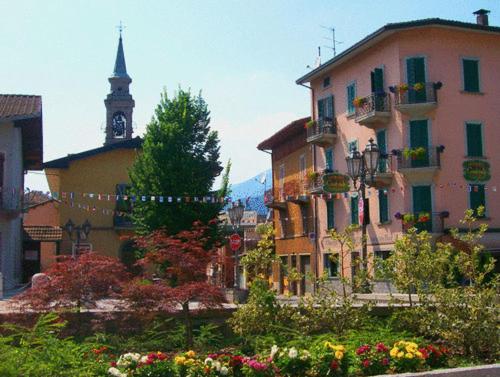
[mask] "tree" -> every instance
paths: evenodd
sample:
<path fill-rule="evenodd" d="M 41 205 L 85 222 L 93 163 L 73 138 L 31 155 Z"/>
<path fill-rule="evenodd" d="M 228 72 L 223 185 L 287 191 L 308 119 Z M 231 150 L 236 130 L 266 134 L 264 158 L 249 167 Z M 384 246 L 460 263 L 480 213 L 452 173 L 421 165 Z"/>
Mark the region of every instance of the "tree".
<path fill-rule="evenodd" d="M 219 141 L 217 132 L 210 129 L 210 120 L 207 105 L 201 95 L 193 96 L 190 92 L 179 89 L 174 98 L 168 98 L 167 93 L 163 93 L 159 104 L 151 121 L 148 125 L 142 149 L 129 173 L 132 183 L 131 192 L 136 198 L 133 210 L 133 219 L 139 233 L 144 234 L 164 227 L 171 235 L 190 228 L 194 221 L 199 220 L 205 223 L 217 217 L 222 204 L 204 203 L 204 198 L 215 196 L 211 191 L 214 180 L 223 169 L 219 161 Z M 142 201 L 141 195 L 156 195 L 171 197 L 172 201 L 165 199 L 163 203 L 157 201 Z"/>
<path fill-rule="evenodd" d="M 273 263 L 279 263 L 279 258 L 275 255 L 274 238 L 273 240 L 274 232 L 273 227 L 271 223 L 267 223 L 265 224 L 261 224 L 257 226 L 256 231 L 261 237 L 257 244 L 256 248 L 248 251 L 241 259 L 241 265 L 245 268 L 248 280 L 251 282 L 258 278 L 263 278 L 268 276 L 269 272 L 272 267 Z"/>
<path fill-rule="evenodd" d="M 51 310 L 57 308 L 74 308 L 78 310 L 95 306 L 98 300 L 118 296 L 118 292 L 129 277 L 125 267 L 118 259 L 97 254 L 92 252 L 82 254 L 77 258 L 65 257 L 50 266 L 45 273 L 46 277 L 24 293 L 18 296 L 18 300 L 30 308 L 40 310 Z"/>
<path fill-rule="evenodd" d="M 148 235 L 136 238 L 137 245 L 145 251 L 144 257 L 137 263 L 143 267 L 142 277 L 134 280 L 126 289 L 124 295 L 128 300 L 133 308 L 144 310 L 159 310 L 174 311 L 181 308 L 186 328 L 186 344 L 192 347 L 193 339 L 192 308 L 189 303 L 194 303 L 200 308 L 217 308 L 224 300 L 221 290 L 207 281 L 207 267 L 214 257 L 218 242 L 211 233 L 213 229 L 196 221 L 191 230 L 182 231 L 175 235 L 169 235 L 163 230 L 157 230 Z"/>

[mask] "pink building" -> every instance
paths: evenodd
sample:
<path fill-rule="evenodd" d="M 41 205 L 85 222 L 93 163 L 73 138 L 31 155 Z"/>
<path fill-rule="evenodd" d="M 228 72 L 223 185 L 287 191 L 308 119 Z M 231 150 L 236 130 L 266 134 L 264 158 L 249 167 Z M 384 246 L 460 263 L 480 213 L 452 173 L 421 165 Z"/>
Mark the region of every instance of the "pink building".
<path fill-rule="evenodd" d="M 297 83 L 310 88 L 312 118 L 317 121 L 308 131 L 308 141 L 312 146 L 314 169 L 318 172 L 329 169 L 347 174 L 346 156 L 355 148 L 362 151 L 372 137 L 386 157 L 379 165 L 379 170 L 366 194 L 370 221 L 367 227 L 368 255 L 387 256 L 403 229 L 399 214 L 412 214 L 423 221 L 416 224 L 439 237 L 451 227 L 460 227 L 459 220 L 467 208 L 487 207 L 483 220 L 490 228 L 483 242 L 492 253 L 500 252 L 500 152 L 497 145 L 500 139 L 500 28 L 488 25 L 487 10 L 476 11 L 477 23 L 468 23 L 438 19 L 428 19 L 386 25 L 297 80 Z M 326 199 L 321 190 L 311 191 L 317 204 L 317 219 L 316 246 L 319 265 L 335 275 L 325 254 L 335 253 L 339 246 L 326 235 L 328 224 L 340 230 L 358 220 L 358 194 L 353 191 Z"/>

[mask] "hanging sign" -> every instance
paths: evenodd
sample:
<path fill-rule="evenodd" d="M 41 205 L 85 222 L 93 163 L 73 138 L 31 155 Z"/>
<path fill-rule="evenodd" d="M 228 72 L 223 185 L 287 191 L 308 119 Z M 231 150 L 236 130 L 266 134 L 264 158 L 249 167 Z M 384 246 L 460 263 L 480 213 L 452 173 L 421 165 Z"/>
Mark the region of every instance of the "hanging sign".
<path fill-rule="evenodd" d="M 338 173 L 331 173 L 323 175 L 323 188 L 325 192 L 332 193 L 341 193 L 348 192 L 350 188 L 349 183 L 349 177 L 346 175 Z"/>
<path fill-rule="evenodd" d="M 481 160 L 468 160 L 463 162 L 463 170 L 464 178 L 469 181 L 474 181 L 479 182 L 486 181 L 490 180 L 491 176 L 490 171 L 490 165 L 487 161 Z"/>

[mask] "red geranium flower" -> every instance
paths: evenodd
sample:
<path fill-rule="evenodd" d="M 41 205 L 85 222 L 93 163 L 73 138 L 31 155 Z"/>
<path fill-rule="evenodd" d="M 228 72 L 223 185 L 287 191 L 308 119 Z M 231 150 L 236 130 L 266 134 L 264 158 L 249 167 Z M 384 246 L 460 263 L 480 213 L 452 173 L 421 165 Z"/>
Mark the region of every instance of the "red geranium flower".
<path fill-rule="evenodd" d="M 363 367 L 367 368 L 369 367 L 371 363 L 370 360 L 366 359 L 362 361 L 362 363 Z"/>
<path fill-rule="evenodd" d="M 330 368 L 334 370 L 337 370 L 339 367 L 339 363 L 335 360 L 333 360 L 330 365 Z"/>

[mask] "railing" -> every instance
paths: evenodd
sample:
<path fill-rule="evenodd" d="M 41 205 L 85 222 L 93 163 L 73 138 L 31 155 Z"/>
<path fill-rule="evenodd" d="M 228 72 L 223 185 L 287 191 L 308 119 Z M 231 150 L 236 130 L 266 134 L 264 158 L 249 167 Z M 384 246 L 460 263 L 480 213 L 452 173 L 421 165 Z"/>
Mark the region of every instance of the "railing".
<path fill-rule="evenodd" d="M 21 211 L 23 207 L 23 198 L 24 194 L 18 190 L 13 188 L 4 187 L 0 187 L 0 210 L 9 211 L 9 212 L 14 211 Z"/>
<path fill-rule="evenodd" d="M 309 192 L 318 192 L 323 190 L 323 178 L 324 172 L 319 172 L 313 176 L 309 177 L 308 177 L 306 185 L 308 193 Z"/>
<path fill-rule="evenodd" d="M 311 126 L 307 127 L 307 138 L 309 138 L 324 134 L 328 134 L 335 135 L 337 134 L 337 128 L 336 119 L 326 118 L 324 119 L 320 119 L 313 122 Z"/>
<path fill-rule="evenodd" d="M 115 228 L 131 228 L 135 227 L 130 214 L 122 214 L 120 215 L 114 215 L 113 220 L 113 224 Z"/>
<path fill-rule="evenodd" d="M 355 119 L 364 118 L 375 112 L 390 112 L 390 96 L 386 95 L 388 94 L 384 92 L 382 93 L 373 93 L 367 96 L 360 99 L 360 104 L 356 107 L 355 114 Z"/>
<path fill-rule="evenodd" d="M 384 154 L 386 155 L 381 155 L 378 162 L 377 173 L 391 173 L 393 168 L 392 167 L 392 156 L 390 155 Z"/>
<path fill-rule="evenodd" d="M 418 221 L 419 214 L 415 215 L 415 221 L 406 223 L 402 221 L 402 230 L 406 233 L 410 228 L 415 227 L 419 231 L 426 231 L 434 233 L 443 233 L 445 228 L 444 223 L 445 219 L 449 217 L 449 211 L 442 211 L 440 212 L 433 212 L 429 213 L 429 218 L 425 221 Z"/>
<path fill-rule="evenodd" d="M 427 82 L 425 83 L 417 83 L 413 85 L 409 85 L 396 87 L 390 87 L 391 91 L 395 94 L 395 105 L 406 105 L 426 103 L 437 103 L 437 90 L 441 88 L 442 83 Z"/>
<path fill-rule="evenodd" d="M 444 149 L 444 146 L 430 146 L 426 148 L 422 147 L 416 148 L 406 148 L 403 150 L 394 151 L 396 152 L 398 163 L 398 169 L 406 169 L 428 167 L 440 167 L 440 156 Z"/>

